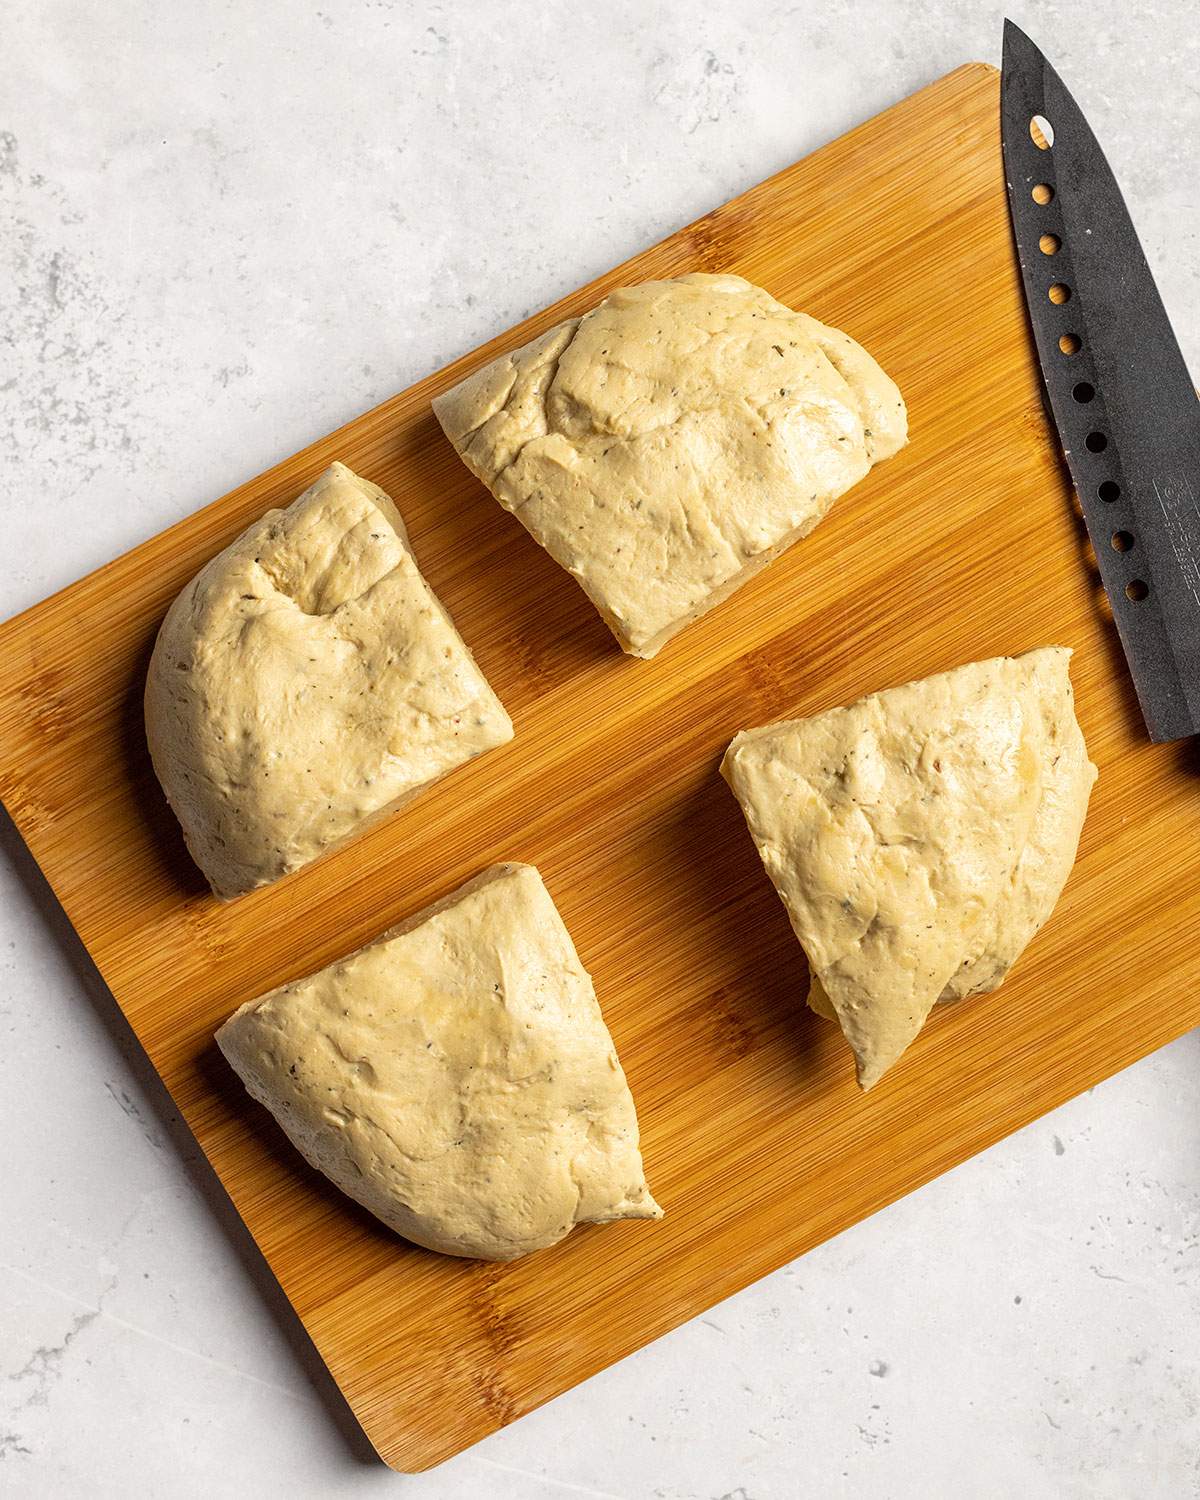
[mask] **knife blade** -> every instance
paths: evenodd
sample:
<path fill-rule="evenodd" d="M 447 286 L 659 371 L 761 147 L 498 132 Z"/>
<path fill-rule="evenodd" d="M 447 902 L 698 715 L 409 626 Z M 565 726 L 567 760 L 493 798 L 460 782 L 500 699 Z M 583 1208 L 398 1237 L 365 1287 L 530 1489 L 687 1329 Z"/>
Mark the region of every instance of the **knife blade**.
<path fill-rule="evenodd" d="M 1001 90 L 1002 147 L 1010 210 L 1025 294 L 1048 400 L 1151 740 L 1167 742 L 1200 730 L 1200 403 L 1117 182 L 1085 117 L 1052 66 L 1023 30 L 1005 20 Z"/>

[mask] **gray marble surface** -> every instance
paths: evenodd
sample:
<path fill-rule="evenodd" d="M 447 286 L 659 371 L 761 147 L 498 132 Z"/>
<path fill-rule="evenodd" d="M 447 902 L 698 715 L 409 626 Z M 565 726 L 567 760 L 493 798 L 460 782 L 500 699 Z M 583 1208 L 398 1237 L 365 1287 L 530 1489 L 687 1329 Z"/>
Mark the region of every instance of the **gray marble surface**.
<path fill-rule="evenodd" d="M 972 4 L 641 0 L 405 4 L 402 0 L 189 0 L 189 4 L 8 0 L 0 33 L 1 615 L 37 600 L 531 311 L 964 60 L 999 58 L 1000 11 Z M 1200 1495 L 1200 1043 L 1190 1036 L 427 1476 L 397 1478 L 372 1460 L 11 829 L 3 827 L 0 894 L 0 1494 L 25 1497 L 404 1495 L 412 1500 L 585 1496 L 656 1500 L 791 1500 L 795 1497 L 1165 1497 Z M 1200 48 L 1193 4 L 1065 0 L 1014 8 L 1079 94 L 1123 181 L 1193 369 L 1200 375 Z"/>

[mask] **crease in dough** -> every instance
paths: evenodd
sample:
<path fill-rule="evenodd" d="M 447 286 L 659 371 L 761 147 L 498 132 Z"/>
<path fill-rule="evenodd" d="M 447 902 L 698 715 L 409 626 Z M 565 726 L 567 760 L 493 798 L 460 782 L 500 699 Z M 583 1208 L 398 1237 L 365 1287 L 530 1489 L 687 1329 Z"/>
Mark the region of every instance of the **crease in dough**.
<path fill-rule="evenodd" d="M 219 897 L 227 899 L 278 879 L 340 844 L 458 765 L 512 738 L 512 723 L 416 563 L 400 513 L 384 491 L 335 462 L 286 510 L 271 510 L 204 567 L 175 600 L 160 630 L 145 683 L 145 724 L 153 765 L 193 856 Z"/>
<path fill-rule="evenodd" d="M 742 807 L 752 836 L 810 962 L 810 1008 L 840 1024 L 854 1052 L 860 1086 L 870 1088 L 913 1040 L 933 1006 L 996 989 L 1052 911 L 1073 864 L 1095 775 L 1074 711 L 1067 648 L 1048 647 L 1018 657 L 990 659 L 865 697 L 846 708 L 739 733 L 728 748 L 721 769 Z"/>
<path fill-rule="evenodd" d="M 616 290 L 583 317 L 567 320 L 525 346 L 493 361 L 435 400 L 433 410 L 464 463 L 578 581 L 628 654 L 651 657 L 681 628 L 717 604 L 817 524 L 837 498 L 907 440 L 907 418 L 900 392 L 869 354 L 844 333 L 788 308 L 740 276 L 696 274 Z"/>
<path fill-rule="evenodd" d="M 398 1233 L 428 1249 L 459 1256 L 506 1261 L 558 1242 L 576 1223 L 662 1217 L 645 1181 L 634 1103 L 588 974 L 536 868 L 509 863 L 493 868 L 338 963 L 243 1005 L 217 1032 L 217 1043 L 254 1098 L 268 1108 L 306 1160 Z"/>

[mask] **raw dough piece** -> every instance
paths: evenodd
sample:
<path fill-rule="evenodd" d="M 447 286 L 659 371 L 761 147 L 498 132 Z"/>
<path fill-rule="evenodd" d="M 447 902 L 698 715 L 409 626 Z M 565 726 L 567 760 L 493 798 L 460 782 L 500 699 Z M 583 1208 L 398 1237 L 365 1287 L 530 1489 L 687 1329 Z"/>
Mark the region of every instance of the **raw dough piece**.
<path fill-rule="evenodd" d="M 859 1084 L 869 1089 L 912 1041 L 934 1003 L 995 989 L 1050 914 L 1072 867 L 1096 769 L 1090 762 L 1074 712 L 1067 648 L 1049 647 L 1017 657 L 986 660 L 863 698 L 848 708 L 739 733 L 726 752 L 721 771 L 737 795 L 759 852 L 810 960 L 812 1009 L 838 1020 L 856 1056 Z"/>
<path fill-rule="evenodd" d="M 220 1047 L 253 1096 L 269 1109 L 306 1159 L 398 1233 L 430 1249 L 461 1256 L 504 1261 L 556 1243 L 577 1223 L 662 1216 L 645 1183 L 634 1104 L 588 976 L 536 868 L 512 863 L 494 868 L 339 963 L 242 1006 L 216 1035 Z"/>
<path fill-rule="evenodd" d="M 788 308 L 740 276 L 693 274 L 615 291 L 590 313 L 559 325 L 526 346 L 499 358 L 435 400 L 434 412 L 465 463 L 585 590 L 627 653 L 650 658 L 682 627 L 722 600 L 821 520 L 835 499 L 906 442 L 906 412 L 898 390 L 870 356 L 846 335 Z"/>
<path fill-rule="evenodd" d="M 219 897 L 229 898 L 279 878 L 304 865 L 456 766 L 512 738 L 512 724 L 447 614 L 420 573 L 399 513 L 384 491 L 336 462 L 286 510 L 271 510 L 203 568 L 177 598 L 159 632 L 144 693 L 146 730 L 155 771 L 182 825 L 189 849 Z"/>

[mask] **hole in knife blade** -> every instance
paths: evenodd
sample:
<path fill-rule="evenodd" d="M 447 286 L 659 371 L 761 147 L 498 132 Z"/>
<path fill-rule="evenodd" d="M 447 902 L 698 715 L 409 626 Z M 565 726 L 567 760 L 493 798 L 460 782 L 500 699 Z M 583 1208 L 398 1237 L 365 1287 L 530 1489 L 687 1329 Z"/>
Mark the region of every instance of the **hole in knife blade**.
<path fill-rule="evenodd" d="M 1108 440 L 1103 432 L 1093 431 L 1088 434 L 1085 439 L 1085 446 L 1090 453 L 1101 453 L 1106 449 Z"/>
<path fill-rule="evenodd" d="M 1095 393 L 1094 387 L 1088 381 L 1081 381 L 1074 386 L 1072 392 L 1073 397 L 1076 402 L 1082 404 L 1090 403 L 1094 399 Z"/>
<path fill-rule="evenodd" d="M 1060 337 L 1058 343 L 1060 350 L 1064 355 L 1073 355 L 1079 351 L 1082 346 L 1081 341 L 1076 335 L 1068 333 Z"/>
<path fill-rule="evenodd" d="M 1039 247 L 1044 254 L 1048 256 L 1056 254 L 1061 247 L 1061 240 L 1056 235 L 1049 233 L 1040 235 Z"/>
<path fill-rule="evenodd" d="M 1100 500 L 1109 503 L 1116 501 L 1120 496 L 1120 486 L 1112 480 L 1105 480 L 1098 487 L 1097 493 Z"/>
<path fill-rule="evenodd" d="M 1050 300 L 1057 305 L 1065 304 L 1071 298 L 1071 290 L 1065 283 L 1057 282 L 1050 286 L 1048 293 Z"/>
<path fill-rule="evenodd" d="M 1031 137 L 1037 147 L 1043 151 L 1053 146 L 1054 140 L 1054 130 L 1049 121 L 1043 115 L 1034 115 L 1030 121 L 1029 128 Z"/>
<path fill-rule="evenodd" d="M 1044 206 L 1050 203 L 1054 196 L 1054 190 L 1048 183 L 1038 183 L 1032 188 L 1031 195 L 1036 204 Z"/>
<path fill-rule="evenodd" d="M 1148 585 L 1143 580 L 1135 579 L 1126 585 L 1125 594 L 1131 601 L 1139 602 L 1145 599 L 1149 593 Z"/>
<path fill-rule="evenodd" d="M 1124 530 L 1118 530 L 1112 534 L 1110 541 L 1113 550 L 1122 553 L 1132 550 L 1135 544 L 1135 539 L 1132 533 Z"/>

